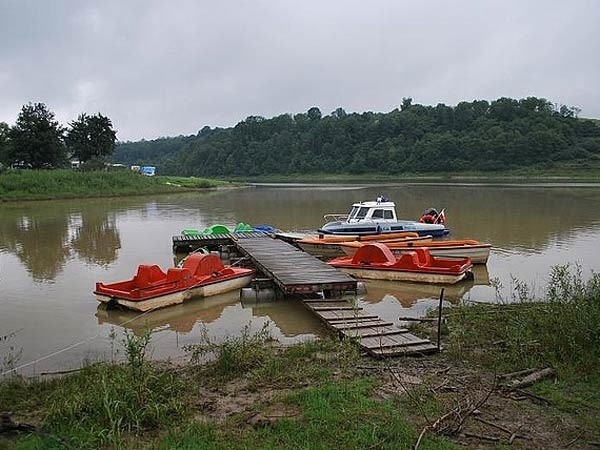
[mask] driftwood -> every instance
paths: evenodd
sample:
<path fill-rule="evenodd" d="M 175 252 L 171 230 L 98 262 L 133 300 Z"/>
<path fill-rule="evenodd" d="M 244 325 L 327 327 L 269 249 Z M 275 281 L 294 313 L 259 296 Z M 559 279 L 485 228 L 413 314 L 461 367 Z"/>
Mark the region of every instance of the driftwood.
<path fill-rule="evenodd" d="M 518 438 L 529 440 L 532 438 L 519 433 L 519 429 L 512 431 L 505 427 L 490 421 L 484 419 L 480 417 L 474 417 L 474 419 L 482 423 L 495 428 L 504 432 L 510 435 L 509 444 L 512 444 L 515 439 Z"/>
<path fill-rule="evenodd" d="M 560 447 L 565 448 L 567 448 L 574 444 L 577 440 L 579 440 L 584 433 L 583 429 L 582 431 L 579 432 L 579 433 L 575 438 L 565 444 Z"/>
<path fill-rule="evenodd" d="M 468 432 L 463 432 L 462 435 L 466 437 L 470 437 L 494 442 L 499 442 L 501 438 L 494 436 L 482 435 L 474 433 Z"/>
<path fill-rule="evenodd" d="M 529 374 L 521 379 L 516 379 L 511 382 L 506 384 L 506 387 L 513 390 L 528 387 L 543 379 L 551 377 L 556 374 L 555 370 L 551 368 L 545 368 Z"/>
<path fill-rule="evenodd" d="M 524 397 L 527 397 L 534 400 L 546 405 L 550 405 L 551 404 L 550 400 L 547 399 L 543 397 L 521 389 L 513 389 L 513 391 L 519 394 Z"/>
<path fill-rule="evenodd" d="M 41 372 L 40 375 L 42 376 L 46 376 L 61 375 L 73 373 L 78 372 L 84 369 L 83 367 L 79 368 L 65 370 L 46 372 Z"/>
<path fill-rule="evenodd" d="M 0 416 L 0 433 L 21 432 L 29 432 L 29 433 L 37 431 L 37 427 L 29 424 L 14 422 L 11 417 L 9 413 L 2 413 Z"/>
<path fill-rule="evenodd" d="M 500 375 L 499 375 L 498 379 L 509 380 L 515 378 L 529 375 L 539 370 L 540 369 L 532 368 L 528 368 L 530 369 L 519 370 L 521 371 L 512 372 Z"/>
<path fill-rule="evenodd" d="M 479 417 L 475 417 L 475 420 L 498 429 L 499 430 L 503 431 L 512 436 L 513 432 L 506 428 L 502 426 Z"/>

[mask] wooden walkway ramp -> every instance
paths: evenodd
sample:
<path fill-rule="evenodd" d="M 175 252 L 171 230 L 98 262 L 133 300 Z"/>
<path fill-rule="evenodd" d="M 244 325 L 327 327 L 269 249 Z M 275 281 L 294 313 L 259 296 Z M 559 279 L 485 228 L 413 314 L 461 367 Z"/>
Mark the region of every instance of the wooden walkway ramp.
<path fill-rule="evenodd" d="M 379 358 L 386 357 L 423 354 L 437 352 L 437 346 L 427 339 L 422 339 L 410 333 L 406 329 L 396 327 L 393 323 L 382 320 L 376 315 L 363 312 L 362 308 L 351 305 L 348 301 L 341 299 L 306 299 L 302 301 L 306 306 L 310 310 L 341 336 L 357 340 L 358 344 L 371 355 Z"/>
<path fill-rule="evenodd" d="M 355 291 L 357 286 L 356 280 L 297 248 L 280 240 L 267 237 L 254 237 L 240 234 L 234 243 L 240 252 L 249 258 L 257 268 L 274 281 L 284 294 L 312 294 L 322 291 L 342 292 L 347 291 Z"/>

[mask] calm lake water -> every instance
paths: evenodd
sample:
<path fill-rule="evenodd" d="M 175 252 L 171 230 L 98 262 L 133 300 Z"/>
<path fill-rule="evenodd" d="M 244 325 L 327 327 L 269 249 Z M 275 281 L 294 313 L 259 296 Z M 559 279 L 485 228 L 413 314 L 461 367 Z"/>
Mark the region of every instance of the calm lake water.
<path fill-rule="evenodd" d="M 510 302 L 516 279 L 527 284 L 534 293 L 542 295 L 550 268 L 561 263 L 580 264 L 585 277 L 600 270 L 600 185 L 542 185 L 404 184 L 400 185 L 317 185 L 258 186 L 250 188 L 192 193 L 169 196 L 41 202 L 0 205 L 0 337 L 12 333 L 11 338 L 0 341 L 0 368 L 7 365 L 1 358 L 17 357 L 17 366 L 40 360 L 20 371 L 28 374 L 78 367 L 82 362 L 109 359 L 120 346 L 123 327 L 141 333 L 150 326 L 155 332 L 151 343 L 154 358 L 183 358 L 185 345 L 198 342 L 203 329 L 215 340 L 238 334 L 248 324 L 254 331 L 269 321 L 274 338 L 286 344 L 326 335 L 328 331 L 297 302 L 292 300 L 258 304 L 240 304 L 238 293 L 188 303 L 143 315 L 100 309 L 92 293 L 96 281 L 114 281 L 131 277 L 139 263 L 157 263 L 164 267 L 174 264 L 170 237 L 187 228 L 201 228 L 216 223 L 233 225 L 241 221 L 253 224 L 270 224 L 285 230 L 313 230 L 322 225 L 323 213 L 346 212 L 352 202 L 372 199 L 383 193 L 395 201 L 401 218 L 418 218 L 426 207 L 446 208 L 452 238 L 470 238 L 494 244 L 487 267 L 476 267 L 475 279 L 446 289 L 447 301 L 497 301 L 498 296 Z M 418 284 L 370 282 L 360 304 L 367 310 L 397 324 L 399 316 L 419 315 L 438 302 L 439 287 Z M 112 328 L 116 331 L 116 341 L 108 337 Z"/>

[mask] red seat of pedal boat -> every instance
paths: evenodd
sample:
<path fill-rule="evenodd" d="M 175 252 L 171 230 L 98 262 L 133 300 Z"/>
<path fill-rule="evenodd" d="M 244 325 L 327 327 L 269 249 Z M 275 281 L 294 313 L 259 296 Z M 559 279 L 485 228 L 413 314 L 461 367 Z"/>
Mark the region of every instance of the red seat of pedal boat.
<path fill-rule="evenodd" d="M 137 272 L 134 278 L 134 283 L 137 288 L 146 288 L 151 286 L 157 283 L 164 282 L 167 275 L 165 273 L 158 265 L 139 265 Z"/>
<path fill-rule="evenodd" d="M 193 277 L 202 277 L 211 275 L 214 273 L 220 272 L 225 268 L 219 256 L 212 254 L 207 254 L 195 253 L 190 255 L 184 260 L 183 268 L 189 270 Z"/>
<path fill-rule="evenodd" d="M 396 258 L 388 247 L 380 243 L 374 243 L 365 245 L 359 248 L 352 259 L 352 264 L 393 264 L 396 262 Z"/>

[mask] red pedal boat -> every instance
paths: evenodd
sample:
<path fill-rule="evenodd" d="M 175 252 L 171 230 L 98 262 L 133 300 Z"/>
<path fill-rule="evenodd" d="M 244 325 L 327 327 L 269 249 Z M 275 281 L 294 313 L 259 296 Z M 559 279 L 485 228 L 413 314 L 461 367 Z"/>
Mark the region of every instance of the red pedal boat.
<path fill-rule="evenodd" d="M 181 268 L 169 268 L 166 273 L 157 265 L 139 265 L 135 276 L 129 280 L 105 284 L 101 282 L 96 283 L 95 293 L 98 301 L 107 303 L 113 301 L 123 306 L 134 310 L 147 311 L 181 303 L 185 300 L 195 296 L 207 297 L 248 286 L 254 274 L 254 270 L 250 269 L 224 266 L 217 255 L 196 253 L 188 256 Z"/>
<path fill-rule="evenodd" d="M 446 259 L 433 257 L 427 249 L 419 248 L 408 251 L 399 256 L 395 256 L 387 246 L 381 243 L 366 244 L 358 249 L 353 257 L 340 257 L 328 262 L 328 264 L 358 278 L 398 281 L 406 281 L 432 283 L 453 284 L 467 277 L 473 265 L 469 258 L 457 259 Z"/>

